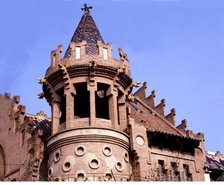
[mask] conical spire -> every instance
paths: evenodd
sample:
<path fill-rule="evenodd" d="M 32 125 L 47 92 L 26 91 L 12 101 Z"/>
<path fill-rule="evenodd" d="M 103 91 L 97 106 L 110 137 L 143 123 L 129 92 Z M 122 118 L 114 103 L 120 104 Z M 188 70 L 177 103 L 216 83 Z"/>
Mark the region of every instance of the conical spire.
<path fill-rule="evenodd" d="M 87 7 L 87 5 L 85 3 L 83 8 L 80 9 L 84 11 L 84 13 L 73 36 L 71 40 L 71 42 L 80 43 L 78 42 L 86 41 L 87 45 L 86 46 L 86 54 L 98 54 L 99 51 L 97 45 L 97 41 L 101 41 L 103 44 L 104 42 L 100 33 L 91 15 L 90 14 L 90 9 L 92 9 L 92 7 Z M 65 54 L 65 56 L 68 56 L 70 52 L 70 49 L 68 48 Z"/>

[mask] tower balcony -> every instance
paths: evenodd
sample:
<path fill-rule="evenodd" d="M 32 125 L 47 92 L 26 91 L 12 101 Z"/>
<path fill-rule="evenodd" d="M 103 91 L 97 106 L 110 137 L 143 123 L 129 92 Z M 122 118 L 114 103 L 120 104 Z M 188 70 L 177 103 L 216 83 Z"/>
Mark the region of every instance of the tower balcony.
<path fill-rule="evenodd" d="M 88 117 L 84 118 L 74 118 L 74 124 L 72 128 L 81 128 L 90 127 L 90 118 Z M 107 128 L 111 128 L 112 126 L 111 120 L 106 119 L 102 118 L 96 118 L 95 127 Z M 64 122 L 60 124 L 58 130 L 59 132 L 66 129 L 66 122 Z"/>
<path fill-rule="evenodd" d="M 50 76 L 58 70 L 59 70 L 58 64 L 62 64 L 68 68 L 82 66 L 87 66 L 95 68 L 98 66 L 103 67 L 107 67 L 115 69 L 117 71 L 122 68 L 124 73 L 125 74 L 130 77 L 131 76 L 130 71 L 130 65 L 126 55 L 127 54 L 123 53 L 122 49 L 119 49 L 120 60 L 114 59 L 112 56 L 112 47 L 111 43 L 105 44 L 100 41 L 97 42 L 97 44 L 98 52 L 94 52 L 91 54 L 86 54 L 87 45 L 86 41 L 81 41 L 83 42 L 77 43 L 71 42 L 69 48 L 69 54 L 66 54 L 64 58 L 61 58 L 62 46 L 63 45 L 59 45 L 57 49 L 52 51 L 51 54 L 51 65 L 46 72 L 46 77 Z M 91 62 L 94 62 L 94 66 L 91 66 Z M 122 54 L 126 56 L 126 57 L 123 57 Z"/>

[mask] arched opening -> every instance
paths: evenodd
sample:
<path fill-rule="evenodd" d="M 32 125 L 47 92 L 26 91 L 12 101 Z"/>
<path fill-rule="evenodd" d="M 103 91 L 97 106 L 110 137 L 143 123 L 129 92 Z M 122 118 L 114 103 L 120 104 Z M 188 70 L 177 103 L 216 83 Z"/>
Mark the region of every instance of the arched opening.
<path fill-rule="evenodd" d="M 108 91 L 109 86 L 108 84 L 98 83 L 97 84 L 97 90 L 95 94 L 96 106 L 96 117 L 99 118 L 109 119 L 109 105 L 108 100 L 109 102 L 109 98 L 110 97 L 106 96 L 107 89 Z"/>
<path fill-rule="evenodd" d="M 88 90 L 87 92 L 87 83 L 78 83 L 80 84 L 75 84 L 76 94 L 74 102 L 75 111 L 74 112 L 76 118 L 81 118 L 90 117 L 90 103 L 89 105 L 90 99 L 90 94 Z"/>
<path fill-rule="evenodd" d="M 3 147 L 0 145 L 0 181 L 3 181 L 5 176 L 5 156 Z"/>

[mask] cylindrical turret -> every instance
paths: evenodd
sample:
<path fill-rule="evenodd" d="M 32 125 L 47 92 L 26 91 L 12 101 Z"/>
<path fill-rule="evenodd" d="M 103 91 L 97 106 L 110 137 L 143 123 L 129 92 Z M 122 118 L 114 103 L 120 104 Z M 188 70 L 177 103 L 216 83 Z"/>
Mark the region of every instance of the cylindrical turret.
<path fill-rule="evenodd" d="M 62 47 L 60 44 L 57 49 L 51 52 L 51 65 L 46 72 L 45 81 L 43 88 L 45 96 L 51 107 L 52 113 L 52 136 L 48 139 L 47 150 L 49 156 L 48 167 L 49 180 L 126 180 L 130 177 L 131 166 L 129 162 L 129 136 L 125 132 L 127 128 L 126 97 L 130 91 L 132 81 L 130 77 L 129 65 L 127 56 L 120 48 L 119 53 L 121 58 L 118 60 L 112 58 L 112 44 L 105 44 L 93 19 L 89 12 L 89 8 L 85 5 L 84 9 L 84 14 L 73 36 L 64 58 L 61 58 Z"/>

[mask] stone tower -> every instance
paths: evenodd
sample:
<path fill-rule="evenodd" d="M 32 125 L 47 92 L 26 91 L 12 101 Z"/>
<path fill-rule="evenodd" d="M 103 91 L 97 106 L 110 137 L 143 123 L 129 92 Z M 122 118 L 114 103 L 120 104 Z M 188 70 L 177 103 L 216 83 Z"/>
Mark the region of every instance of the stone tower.
<path fill-rule="evenodd" d="M 131 168 L 129 154 L 129 137 L 127 131 L 128 125 L 126 99 L 132 88 L 132 82 L 127 55 L 119 48 L 120 61 L 112 58 L 112 45 L 105 43 L 90 13 L 91 7 L 84 6 L 82 9 L 84 13 L 67 49 L 64 57 L 61 57 L 62 45 L 59 45 L 56 50 L 51 51 L 51 64 L 47 71 L 44 79 L 39 79 L 43 86 L 44 95 L 50 105 L 52 113 L 52 134 L 47 143 L 48 167 L 48 179 L 57 181 L 60 180 L 84 181 L 89 180 L 93 181 L 104 180 L 125 180 L 129 179 L 131 172 Z"/>
<path fill-rule="evenodd" d="M 211 157 L 207 156 L 209 163 L 205 165 L 206 159 L 206 154 L 204 146 L 204 133 L 195 133 L 187 128 L 187 120 L 183 119 L 178 125 L 175 118 L 177 109 L 172 109 L 166 114 L 166 102 L 163 98 L 158 105 L 156 101 L 156 93 L 154 89 L 148 97 L 146 82 L 132 95 L 132 88 L 138 86 L 140 82 L 132 82 L 130 75 L 128 56 L 119 48 L 120 60 L 112 59 L 112 45 L 105 43 L 90 13 L 91 7 L 83 6 L 84 13 L 79 24 L 63 57 L 61 57 L 62 49 L 62 44 L 51 52 L 51 63 L 44 78 L 39 78 L 39 83 L 43 85 L 43 93 L 38 94 L 40 99 L 45 97 L 51 106 L 52 114 L 51 121 L 42 111 L 36 115 L 26 113 L 25 106 L 19 105 L 19 95 L 11 98 L 9 93 L 0 96 L 0 180 L 9 181 L 43 181 L 136 181 L 204 181 L 205 169 L 210 169 Z"/>

